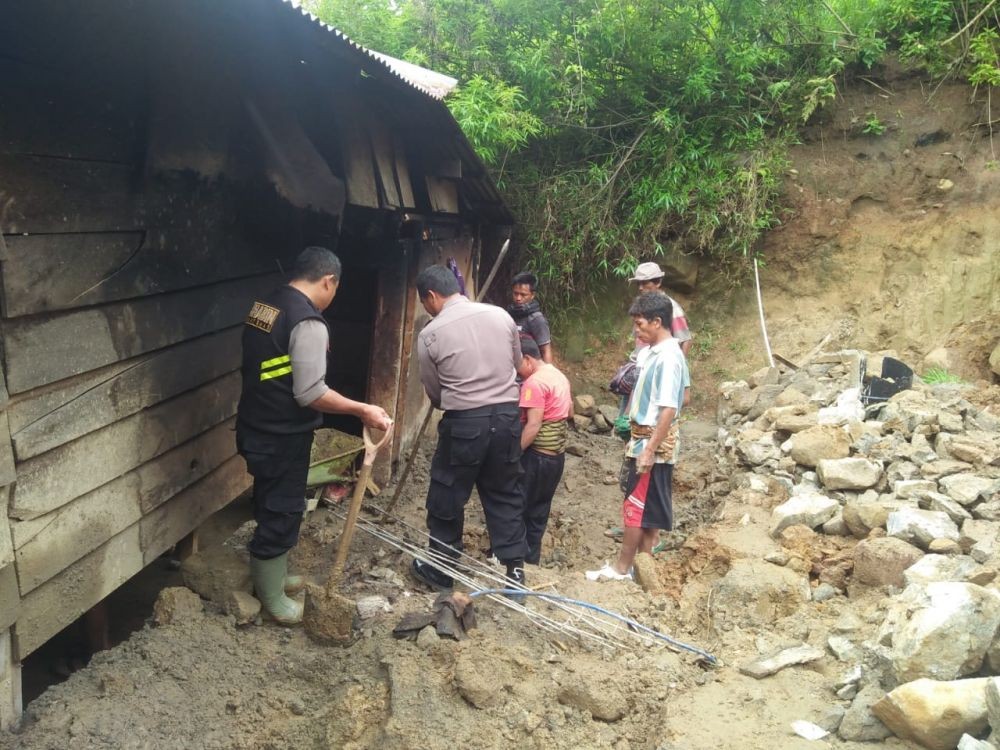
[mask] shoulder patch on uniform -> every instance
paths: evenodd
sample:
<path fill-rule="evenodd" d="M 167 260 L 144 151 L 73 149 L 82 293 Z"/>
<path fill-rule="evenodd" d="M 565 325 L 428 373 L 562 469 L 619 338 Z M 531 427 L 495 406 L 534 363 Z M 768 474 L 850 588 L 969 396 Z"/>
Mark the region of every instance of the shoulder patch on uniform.
<path fill-rule="evenodd" d="M 280 313 L 280 310 L 276 308 L 259 301 L 255 301 L 246 319 L 246 324 L 268 333 L 271 332 Z"/>

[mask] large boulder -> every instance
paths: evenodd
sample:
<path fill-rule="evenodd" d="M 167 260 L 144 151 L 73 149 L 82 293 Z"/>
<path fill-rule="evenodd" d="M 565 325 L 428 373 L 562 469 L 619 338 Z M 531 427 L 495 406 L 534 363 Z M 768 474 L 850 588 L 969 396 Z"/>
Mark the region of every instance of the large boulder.
<path fill-rule="evenodd" d="M 919 498 L 928 493 L 936 492 L 938 488 L 936 482 L 924 479 L 905 479 L 894 481 L 893 485 L 894 493 L 898 498 Z"/>
<path fill-rule="evenodd" d="M 817 493 L 807 493 L 794 496 L 774 509 L 772 514 L 770 535 L 774 538 L 784 529 L 794 525 L 803 525 L 812 529 L 821 525 L 833 517 L 840 508 L 840 504 L 836 500 Z"/>
<path fill-rule="evenodd" d="M 943 512 L 947 514 L 952 521 L 959 525 L 972 516 L 967 510 L 949 496 L 936 492 L 929 492 L 922 496 L 919 501 L 920 507 L 929 510 Z"/>
<path fill-rule="evenodd" d="M 594 397 L 588 394 L 579 394 L 574 397 L 574 413 L 580 416 L 591 418 L 596 414 L 596 403 Z"/>
<path fill-rule="evenodd" d="M 931 750 L 954 750 L 963 734 L 977 735 L 988 726 L 986 695 L 986 686 L 990 678 L 982 678 L 942 682 L 924 678 L 899 686 L 872 706 L 873 713 L 899 737 L 914 741 Z"/>
<path fill-rule="evenodd" d="M 784 389 L 784 386 L 777 384 L 763 385 L 754 389 L 752 393 L 756 395 L 753 405 L 747 413 L 747 419 L 752 421 L 763 415 L 773 404 Z"/>
<path fill-rule="evenodd" d="M 936 447 L 939 453 L 946 457 L 982 466 L 994 464 L 1000 454 L 1000 435 L 984 431 L 975 431 L 964 434 L 939 436 Z"/>
<path fill-rule="evenodd" d="M 948 539 L 957 542 L 960 536 L 959 529 L 946 513 L 938 511 L 930 511 L 911 508 L 904 508 L 889 513 L 886 522 L 887 534 L 892 537 L 899 538 L 925 549 L 934 539 Z"/>
<path fill-rule="evenodd" d="M 968 519 L 962 523 L 959 544 L 964 553 L 969 554 L 974 546 L 984 542 L 992 542 L 996 540 L 1000 529 L 995 523 L 989 521 L 974 519 Z"/>
<path fill-rule="evenodd" d="M 851 440 L 849 434 L 842 428 L 830 425 L 818 425 L 797 433 L 790 438 L 790 455 L 797 464 L 814 468 L 820 460 L 845 458 L 850 455 Z"/>
<path fill-rule="evenodd" d="M 882 467 L 878 462 L 863 458 L 841 458 L 839 459 L 821 459 L 817 465 L 817 473 L 824 487 L 829 490 L 862 490 L 872 487 L 877 484 L 882 475 Z"/>
<path fill-rule="evenodd" d="M 931 397 L 923 391 L 917 390 L 905 390 L 893 396 L 880 412 L 879 418 L 885 425 L 886 429 L 901 433 L 908 437 L 919 427 L 924 426 L 933 427 L 937 426 L 939 409 Z"/>
<path fill-rule="evenodd" d="M 247 553 L 225 545 L 216 545 L 204 549 L 184 560 L 181 566 L 181 573 L 184 584 L 204 598 L 224 607 L 231 592 L 238 591 L 249 593 L 253 591 L 249 567 L 249 558 Z"/>
<path fill-rule="evenodd" d="M 924 556 L 905 571 L 903 577 L 906 585 L 916 584 L 926 584 L 939 581 L 964 581 L 980 567 L 971 557 L 963 555 L 955 555 L 929 554 Z"/>
<path fill-rule="evenodd" d="M 778 461 L 781 457 L 781 451 L 774 439 L 773 433 L 764 432 L 751 428 L 742 431 L 736 438 L 736 453 L 743 463 L 750 466 L 757 466 L 769 461 Z"/>
<path fill-rule="evenodd" d="M 971 506 L 981 499 L 989 500 L 992 495 L 996 493 L 1000 487 L 1000 481 L 987 477 L 970 474 L 960 473 L 943 477 L 939 482 L 944 493 L 963 506 Z"/>
<path fill-rule="evenodd" d="M 923 556 L 923 551 L 900 539 L 888 537 L 877 537 L 861 541 L 854 549 L 854 577 L 858 582 L 872 586 L 892 585 L 902 588 L 904 584 L 904 572 Z"/>
<path fill-rule="evenodd" d="M 846 502 L 843 511 L 843 519 L 852 535 L 860 539 L 866 538 L 873 529 L 884 528 L 890 509 L 879 502 L 864 501 L 859 499 Z"/>
<path fill-rule="evenodd" d="M 181 586 L 176 587 L 169 587 L 161 590 L 154 604 L 153 613 L 153 622 L 158 625 L 178 624 L 187 621 L 199 619 L 203 614 L 204 606 L 200 597 L 188 588 Z"/>
<path fill-rule="evenodd" d="M 855 742 L 875 742 L 883 740 L 893 734 L 872 711 L 873 705 L 883 698 L 883 692 L 877 684 L 871 684 L 864 687 L 858 692 L 844 716 L 838 729 L 838 733 L 842 739 Z"/>
<path fill-rule="evenodd" d="M 995 375 L 1000 375 L 1000 344 L 999 342 L 993 350 L 989 358 L 989 364 L 992 371 Z"/>
<path fill-rule="evenodd" d="M 967 582 L 936 582 L 923 586 L 915 584 L 907 588 L 894 603 L 894 609 L 902 614 L 892 638 L 891 659 L 893 670 L 899 682 L 905 682 L 925 677 L 943 680 L 953 680 L 976 672 L 981 666 L 1000 625 L 1000 593 Z"/>
<path fill-rule="evenodd" d="M 808 579 L 787 568 L 756 560 L 743 559 L 735 560 L 726 575 L 714 584 L 711 599 L 713 616 L 716 622 L 740 626 L 767 625 L 794 613 L 809 600 L 811 595 Z"/>
<path fill-rule="evenodd" d="M 785 406 L 774 406 L 766 414 L 771 418 L 774 429 L 794 434 L 810 428 L 817 424 L 818 410 L 815 404 L 809 403 L 805 404 L 796 404 Z"/>

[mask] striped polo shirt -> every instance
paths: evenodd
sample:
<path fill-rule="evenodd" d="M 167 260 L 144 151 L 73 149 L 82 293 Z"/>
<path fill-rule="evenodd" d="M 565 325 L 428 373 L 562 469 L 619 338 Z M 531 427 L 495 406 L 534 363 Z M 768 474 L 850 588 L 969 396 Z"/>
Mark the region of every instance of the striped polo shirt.
<path fill-rule="evenodd" d="M 676 410 L 674 420 L 675 428 L 683 405 L 685 387 L 690 386 L 690 377 L 686 360 L 676 339 L 669 337 L 656 345 L 644 347 L 637 352 L 638 379 L 632 393 L 629 409 L 629 419 L 636 424 L 654 428 L 663 408 L 672 408 Z M 628 444 L 625 452 L 628 457 L 635 458 L 641 454 L 647 443 L 647 438 L 632 438 Z M 674 450 L 666 457 L 658 452 L 655 459 L 656 463 L 672 463 L 676 460 L 677 450 L 676 434 L 674 437 Z"/>

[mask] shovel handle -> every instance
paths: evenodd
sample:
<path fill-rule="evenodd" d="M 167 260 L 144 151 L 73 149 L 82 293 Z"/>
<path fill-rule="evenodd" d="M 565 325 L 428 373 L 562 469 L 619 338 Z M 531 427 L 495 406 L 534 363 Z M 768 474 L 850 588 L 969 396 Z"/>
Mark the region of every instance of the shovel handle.
<path fill-rule="evenodd" d="M 363 440 L 365 452 L 363 464 L 369 466 L 373 464 L 377 456 L 379 450 L 387 444 L 393 433 L 394 423 L 390 423 L 388 428 L 378 442 L 374 441 L 371 434 L 372 428 L 365 426 L 363 430 Z"/>
<path fill-rule="evenodd" d="M 359 478 L 355 486 L 333 565 L 326 587 L 328 592 L 334 592 L 340 580 L 354 533 L 357 519 L 361 508 L 364 495 L 374 462 L 378 452 L 390 439 L 393 431 L 393 425 L 391 424 L 379 442 L 374 442 L 367 426 L 363 429 L 363 439 L 365 447 L 365 454 Z"/>

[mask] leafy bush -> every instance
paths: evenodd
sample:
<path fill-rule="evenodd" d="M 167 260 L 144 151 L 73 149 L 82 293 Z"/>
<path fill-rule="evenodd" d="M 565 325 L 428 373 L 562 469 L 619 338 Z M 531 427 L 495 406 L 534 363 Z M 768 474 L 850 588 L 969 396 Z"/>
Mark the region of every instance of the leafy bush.
<path fill-rule="evenodd" d="M 505 195 L 520 221 L 525 259 L 545 281 L 548 300 L 569 302 L 595 278 L 627 274 L 637 261 L 670 252 L 699 253 L 735 275 L 744 272 L 763 232 L 780 222 L 777 201 L 788 145 L 795 141 L 798 128 L 837 96 L 838 85 L 851 69 L 869 69 L 890 49 L 939 73 L 954 69 L 963 49 L 969 48 L 976 82 L 993 87 L 998 79 L 997 38 L 989 35 L 986 14 L 956 43 L 942 44 L 989 0 L 652 0 L 369 0 L 305 0 L 304 6 L 364 44 L 460 78 L 461 87 L 447 102 L 478 152 L 500 178 Z M 865 122 L 865 132 L 878 135 L 886 126 L 873 116 Z"/>

